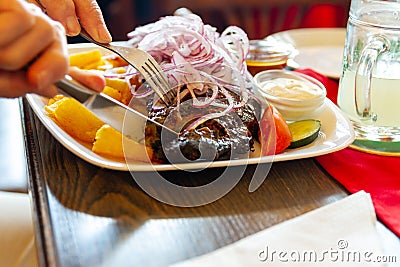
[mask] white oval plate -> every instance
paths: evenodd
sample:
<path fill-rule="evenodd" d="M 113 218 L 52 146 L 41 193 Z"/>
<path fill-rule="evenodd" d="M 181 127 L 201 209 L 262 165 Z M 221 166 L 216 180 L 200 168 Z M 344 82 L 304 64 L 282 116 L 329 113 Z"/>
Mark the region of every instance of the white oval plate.
<path fill-rule="evenodd" d="M 158 171 L 194 169 L 198 169 L 206 167 L 220 167 L 271 162 L 285 161 L 290 160 L 313 157 L 330 153 L 343 149 L 353 142 L 354 138 L 354 132 L 351 124 L 338 108 L 337 106 L 328 99 L 325 100 L 325 105 L 322 111 L 315 119 L 319 119 L 322 124 L 321 133 L 317 139 L 309 145 L 298 149 L 288 149 L 283 153 L 273 156 L 244 159 L 229 161 L 217 161 L 210 163 L 193 163 L 177 164 L 173 165 L 169 164 L 157 164 L 137 163 L 128 165 L 123 161 L 117 161 L 106 158 L 92 152 L 91 149 L 77 141 L 64 131 L 45 114 L 44 107 L 47 103 L 48 99 L 34 95 L 27 95 L 27 99 L 33 110 L 40 120 L 53 136 L 67 149 L 77 156 L 90 163 L 100 167 L 116 170 L 127 171 L 131 170 L 142 171 Z"/>
<path fill-rule="evenodd" d="M 339 79 L 341 74 L 344 45 L 345 44 L 346 30 L 345 28 L 305 28 L 303 29 L 297 29 L 280 32 L 271 35 L 267 37 L 276 41 L 283 42 L 292 46 L 294 50 L 288 63 L 288 66 L 295 68 L 310 68 L 320 73 L 332 78 Z"/>
<path fill-rule="evenodd" d="M 77 156 L 90 163 L 100 167 L 114 170 L 127 171 L 160 171 L 194 169 L 243 165 L 292 160 L 313 157 L 334 152 L 342 149 L 351 144 L 354 140 L 354 133 L 352 125 L 335 104 L 328 99 L 325 100 L 325 104 L 321 112 L 315 119 L 319 119 L 322 124 L 321 133 L 317 139 L 309 145 L 296 149 L 288 149 L 283 153 L 274 156 L 260 157 L 254 157 L 247 159 L 243 159 L 227 161 L 203 162 L 176 164 L 152 164 L 136 162 L 127 164 L 125 161 L 118 161 L 107 158 L 94 153 L 91 149 L 76 140 L 63 130 L 45 114 L 44 106 L 48 103 L 48 99 L 34 94 L 30 94 L 25 97 L 35 113 L 50 133 L 67 149 Z M 83 44 L 70 45 L 70 51 L 76 52 L 93 48 L 93 45 Z"/>

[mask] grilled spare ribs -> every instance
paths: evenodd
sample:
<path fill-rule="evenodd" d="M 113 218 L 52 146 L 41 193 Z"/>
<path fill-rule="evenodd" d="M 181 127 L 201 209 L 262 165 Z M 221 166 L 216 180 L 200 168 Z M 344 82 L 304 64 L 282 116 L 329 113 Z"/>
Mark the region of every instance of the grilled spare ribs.
<path fill-rule="evenodd" d="M 218 86 L 218 91 L 215 98 L 212 103 L 204 106 L 194 107 L 193 95 L 189 93 L 186 86 L 182 86 L 179 90 L 179 94 L 175 93 L 173 97 L 174 104 L 167 107 L 158 100 L 155 105 L 151 102 L 148 103 L 148 116 L 156 121 L 178 130 L 180 133 L 178 138 L 162 134 L 162 128 L 151 122 L 147 123 L 145 132 L 146 140 L 146 144 L 152 148 L 153 152 L 153 162 L 164 163 L 180 163 L 198 161 L 208 161 L 247 158 L 249 152 L 254 150 L 254 141 L 258 139 L 259 124 L 258 123 L 261 111 L 261 105 L 257 100 L 251 97 L 244 104 L 240 104 L 240 97 L 237 93 L 225 88 L 222 90 Z M 235 102 L 235 107 L 225 115 L 208 119 L 209 114 L 213 114 L 225 111 L 229 103 L 228 97 Z M 195 97 L 198 99 L 208 99 L 214 93 L 206 88 L 203 92 Z M 195 128 L 187 126 L 204 117 L 203 121 L 198 122 Z M 225 95 L 229 92 L 229 96 Z"/>

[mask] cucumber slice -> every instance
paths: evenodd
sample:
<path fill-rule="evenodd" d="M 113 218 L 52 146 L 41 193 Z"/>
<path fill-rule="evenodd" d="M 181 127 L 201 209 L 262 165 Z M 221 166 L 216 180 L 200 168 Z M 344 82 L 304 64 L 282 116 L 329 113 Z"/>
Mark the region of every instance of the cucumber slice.
<path fill-rule="evenodd" d="M 296 148 L 304 146 L 309 144 L 315 140 L 318 136 L 321 128 L 321 122 L 318 120 L 309 119 L 307 120 L 303 120 L 294 122 L 289 124 L 289 128 L 292 135 L 292 141 L 289 147 L 287 148 Z"/>

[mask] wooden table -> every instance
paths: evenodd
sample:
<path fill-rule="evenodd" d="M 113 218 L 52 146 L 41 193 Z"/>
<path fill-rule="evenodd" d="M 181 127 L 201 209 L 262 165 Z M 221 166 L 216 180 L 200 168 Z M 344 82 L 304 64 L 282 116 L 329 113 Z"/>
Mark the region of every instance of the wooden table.
<path fill-rule="evenodd" d="M 35 222 L 39 259 L 42 266 L 85 266 L 163 266 L 209 252 L 276 224 L 345 197 L 349 194 L 317 164 L 314 158 L 274 163 L 265 181 L 257 191 L 249 193 L 248 188 L 255 166 L 249 166 L 239 184 L 224 197 L 208 205 L 190 208 L 176 207 L 164 204 L 150 197 L 135 183 L 129 172 L 112 171 L 94 166 L 73 155 L 54 139 L 24 101 L 23 109 L 29 167 L 29 188 L 34 206 Z M 189 173 L 182 171 L 170 171 L 163 174 L 170 180 L 198 183 L 219 175 L 221 170 L 216 168 L 197 173 Z"/>

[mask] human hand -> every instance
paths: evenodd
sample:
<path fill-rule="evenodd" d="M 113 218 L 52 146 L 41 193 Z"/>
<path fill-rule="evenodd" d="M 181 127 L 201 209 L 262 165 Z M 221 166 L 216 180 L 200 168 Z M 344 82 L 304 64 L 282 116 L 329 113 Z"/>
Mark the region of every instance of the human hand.
<path fill-rule="evenodd" d="M 103 16 L 100 8 L 95 0 L 30 0 L 29 1 L 38 5 L 52 18 L 62 23 L 68 36 L 75 36 L 79 34 L 81 30 L 81 26 L 89 33 L 92 38 L 101 43 L 111 43 L 112 38 L 105 24 Z"/>
<path fill-rule="evenodd" d="M 68 74 L 74 79 L 89 88 L 95 91 L 101 92 L 104 88 L 106 86 L 106 82 L 105 77 L 101 74 L 93 70 L 84 70 L 74 66 L 71 66 L 69 69 Z"/>
<path fill-rule="evenodd" d="M 61 24 L 52 20 L 37 7 L 22 0 L 13 0 L 11 1 L 0 1 L 0 96 L 7 97 L 17 97 L 31 92 L 46 96 L 51 96 L 56 93 L 56 89 L 53 83 L 61 79 L 68 70 L 68 62 L 67 43 L 65 35 L 65 31 Z"/>

